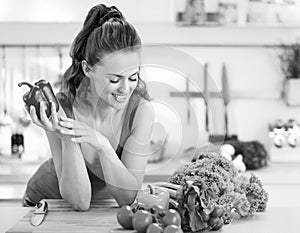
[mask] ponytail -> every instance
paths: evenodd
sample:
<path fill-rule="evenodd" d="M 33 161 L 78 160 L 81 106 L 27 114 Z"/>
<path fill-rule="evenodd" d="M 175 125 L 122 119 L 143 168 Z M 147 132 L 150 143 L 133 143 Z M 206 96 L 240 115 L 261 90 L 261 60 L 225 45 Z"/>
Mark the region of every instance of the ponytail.
<path fill-rule="evenodd" d="M 106 54 L 118 51 L 123 49 L 138 50 L 141 44 L 141 39 L 132 25 L 126 21 L 121 12 L 114 6 L 108 7 L 103 4 L 99 4 L 90 9 L 81 30 L 75 38 L 70 49 L 70 56 L 72 59 L 72 64 L 66 71 L 59 82 L 61 88 L 61 92 L 65 92 L 72 104 L 77 94 L 81 99 L 84 93 L 77 93 L 80 85 L 85 77 L 81 63 L 84 59 L 92 66 L 99 62 L 103 57 Z M 139 80 L 138 87 L 142 87 L 141 93 L 146 93 L 145 84 L 140 78 Z M 84 88 L 86 93 L 86 88 Z"/>

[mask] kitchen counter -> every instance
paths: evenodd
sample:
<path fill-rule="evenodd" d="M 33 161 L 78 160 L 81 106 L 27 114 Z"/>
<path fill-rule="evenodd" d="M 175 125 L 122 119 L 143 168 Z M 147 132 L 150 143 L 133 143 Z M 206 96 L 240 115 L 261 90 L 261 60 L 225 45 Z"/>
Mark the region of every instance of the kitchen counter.
<path fill-rule="evenodd" d="M 250 173 L 252 172 L 258 175 L 263 181 L 267 183 L 271 183 L 300 184 L 300 162 L 278 161 L 280 162 L 270 162 L 267 167 L 256 170 L 250 171 L 245 172 Z M 36 170 L 42 162 L 25 162 L 18 159 L 4 159 L 0 157 L 0 185 L 3 184 L 13 183 L 14 184 L 25 184 L 31 176 Z M 190 161 L 190 159 L 185 159 L 181 157 L 177 157 L 175 158 L 169 158 L 165 160 L 158 163 L 148 163 L 145 175 L 145 182 L 153 182 L 165 180 L 174 173 L 174 171 Z"/>
<path fill-rule="evenodd" d="M 20 200 L 24 192 L 26 184 L 32 174 L 35 172 L 39 165 L 38 163 L 30 162 L 25 162 L 18 159 L 9 159 L 3 160 L 3 157 L 0 161 L 0 205 L 2 200 Z M 291 185 L 299 185 L 300 190 L 300 163 L 274 162 L 267 167 L 252 171 L 247 171 L 246 174 L 254 173 L 262 180 L 265 185 L 282 185 L 286 186 Z M 189 159 L 184 159 L 180 157 L 178 158 L 171 158 L 158 163 L 148 163 L 144 181 L 145 182 L 150 182 L 167 181 L 168 177 L 172 175 L 174 171 L 189 161 Z"/>
<path fill-rule="evenodd" d="M 230 232 L 251 233 L 256 232 L 260 233 L 271 232 L 300 232 L 297 223 L 299 218 L 300 204 L 300 163 L 270 163 L 268 167 L 253 171 L 264 183 L 265 189 L 269 192 L 270 198 L 266 212 L 260 213 L 253 217 L 245 220 L 241 220 L 234 222 L 229 226 L 224 227 L 222 233 Z M 25 187 L 26 177 L 18 170 L 18 166 L 27 166 L 22 170 L 28 172 L 27 174 L 34 172 L 33 167 L 37 168 L 37 165 L 29 164 L 18 165 L 14 164 L 14 166 L 6 166 L 6 170 L 1 168 L 2 177 L 0 174 L 0 195 L 4 196 L 3 191 L 7 193 L 5 204 L 0 202 L 0 217 L 1 221 L 0 228 L 0 233 L 5 231 L 11 227 L 28 212 L 29 208 L 21 208 L 19 200 Z M 166 180 L 176 169 L 187 162 L 186 160 L 179 158 L 159 163 L 148 164 L 145 179 L 145 184 L 153 182 Z M 12 169 L 15 173 L 13 174 L 20 180 L 15 180 L 14 184 L 9 183 L 5 178 L 5 170 L 7 178 L 10 176 L 8 169 Z M 114 232 L 119 232 L 121 228 L 114 222 L 113 225 Z M 115 221 L 115 208 L 110 216 L 109 221 Z M 15 195 L 15 202 L 11 202 L 12 195 Z M 247 171 L 246 174 L 250 174 L 252 171 Z M 18 191 L 14 194 L 14 189 Z"/>
<path fill-rule="evenodd" d="M 114 201 L 97 201 L 93 202 L 89 211 L 85 212 L 81 212 L 73 211 L 69 205 L 62 200 L 48 200 L 49 207 L 49 211 L 46 216 L 44 222 L 38 227 L 31 226 L 29 222 L 31 217 L 32 209 L 28 208 L 15 207 L 11 208 L 5 207 L 0 207 L 0 215 L 1 221 L 0 232 L 70 232 L 135 232 L 134 230 L 123 230 L 116 220 L 117 206 Z M 256 214 L 255 216 L 245 219 L 235 220 L 230 224 L 223 227 L 221 231 L 223 233 L 262 233 L 266 232 L 279 233 L 285 232 L 294 233 L 299 232 L 298 224 L 300 205 L 296 206 L 285 205 L 285 206 L 270 205 L 265 212 Z M 22 216 L 24 216 L 21 221 L 19 221 Z"/>

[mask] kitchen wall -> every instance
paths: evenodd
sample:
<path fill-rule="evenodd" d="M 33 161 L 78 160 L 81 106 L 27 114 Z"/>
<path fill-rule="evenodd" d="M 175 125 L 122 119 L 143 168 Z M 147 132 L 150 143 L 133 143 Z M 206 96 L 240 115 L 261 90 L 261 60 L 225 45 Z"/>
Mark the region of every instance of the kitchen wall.
<path fill-rule="evenodd" d="M 180 51 L 179 59 L 183 64 L 188 61 L 180 58 L 187 56 L 198 63 L 202 67 L 207 61 L 209 76 L 214 83 L 214 88 L 220 90 L 221 86 L 221 73 L 222 63 L 226 64 L 229 82 L 231 99 L 229 105 L 229 132 L 238 134 L 239 138 L 243 140 L 259 140 L 264 143 L 268 143 L 268 124 L 278 118 L 286 120 L 290 118 L 300 120 L 300 108 L 294 107 L 287 107 L 281 98 L 283 76 L 277 56 L 279 52 L 278 45 L 282 42 L 293 42 L 300 34 L 299 26 L 238 26 L 234 25 L 222 27 L 176 27 L 174 20 L 176 11 L 183 9 L 184 1 L 161 1 L 157 0 L 149 1 L 127 0 L 125 1 L 101 1 L 110 5 L 117 5 L 138 29 L 145 44 L 164 44 L 173 51 Z M 57 0 L 46 3 L 38 0 L 24 1 L 2 0 L 0 11 L 0 44 L 63 44 L 63 69 L 70 63 L 67 56 L 69 44 L 81 26 L 81 22 L 89 8 L 100 1 L 76 1 L 76 5 L 70 0 Z M 190 100 L 191 117 L 189 123 L 187 117 L 188 105 L 185 99 L 170 97 L 170 91 L 185 91 L 185 78 L 170 69 L 158 69 L 152 66 L 146 72 L 146 78 L 153 87 L 149 91 L 158 99 L 164 99 L 166 104 L 156 108 L 158 119 L 164 124 L 169 135 L 169 145 L 167 149 L 167 154 L 181 153 L 185 149 L 198 143 L 202 144 L 207 141 L 207 133 L 205 129 L 203 99 L 194 99 Z M 26 66 L 22 65 L 22 52 L 20 48 L 15 50 L 7 48 L 8 73 L 10 77 L 14 76 L 14 81 L 40 76 L 42 73 L 54 81 L 59 73 L 58 48 L 38 49 L 33 47 L 26 50 Z M 49 147 L 35 147 L 46 142 L 43 131 L 32 125 L 24 131 L 26 147 L 30 153 L 25 156 L 32 157 L 32 151 L 38 156 L 49 156 Z M 222 99 L 210 100 L 210 129 L 215 133 L 223 133 L 224 126 L 223 107 Z M 21 98 L 22 92 L 16 90 L 9 100 L 14 105 L 21 106 Z M 199 77 L 189 76 L 195 84 L 194 90 L 202 90 L 202 68 Z M 169 112 L 166 118 L 161 109 Z M 17 8 L 13 7 L 17 2 L 22 5 Z M 170 81 L 168 86 L 166 80 Z"/>

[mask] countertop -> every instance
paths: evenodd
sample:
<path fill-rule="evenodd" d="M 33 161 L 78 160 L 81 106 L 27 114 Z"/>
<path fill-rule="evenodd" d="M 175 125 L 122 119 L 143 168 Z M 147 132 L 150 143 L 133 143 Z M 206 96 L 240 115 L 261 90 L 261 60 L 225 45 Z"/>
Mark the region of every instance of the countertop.
<path fill-rule="evenodd" d="M 273 163 L 267 167 L 254 171 L 246 171 L 247 174 L 254 172 L 263 182 L 266 190 L 269 192 L 270 198 L 266 212 L 258 214 L 252 218 L 245 220 L 241 220 L 234 222 L 229 226 L 224 227 L 223 232 L 258 233 L 275 232 L 299 232 L 298 224 L 300 209 L 300 163 Z M 12 202 L 8 195 L 13 195 L 14 189 L 19 189 L 16 195 L 16 200 L 18 200 L 23 191 L 27 177 L 18 170 L 18 166 L 27 166 L 23 171 L 27 171 L 28 176 L 38 165 L 30 164 L 25 165 L 23 164 L 15 165 L 6 166 L 6 169 L 13 169 L 15 177 L 19 176 L 19 180 L 13 184 L 9 183 L 5 178 L 5 169 L 1 169 L 0 174 L 0 193 L 3 197 L 3 190 L 7 193 L 7 199 L 4 204 L 0 202 L 0 233 L 5 231 L 16 223 L 31 209 L 20 207 L 20 202 Z M 186 160 L 180 158 L 176 160 L 168 160 L 161 163 L 148 165 L 144 184 L 153 182 L 166 180 L 175 170 L 187 162 Z M 9 173 L 6 173 L 7 177 L 9 177 Z M 115 219 L 115 214 L 112 218 Z M 120 231 L 120 229 L 115 231 Z"/>
<path fill-rule="evenodd" d="M 30 177 L 36 170 L 40 164 L 33 162 L 25 162 L 18 159 L 4 159 L 0 157 L 0 205 L 2 200 L 15 200 L 17 201 L 21 199 L 25 189 L 26 184 Z M 256 174 L 261 179 L 266 186 L 278 185 L 291 186 L 295 185 L 300 188 L 300 163 L 278 162 L 271 162 L 268 167 L 246 172 L 248 174 L 252 172 Z M 188 158 L 184 159 L 180 157 L 178 158 L 170 158 L 158 163 L 148 163 L 144 181 L 145 182 L 150 182 L 167 181 L 169 176 L 171 176 L 176 169 L 187 163 L 190 159 Z"/>
<path fill-rule="evenodd" d="M 125 230 L 120 227 L 116 220 L 117 206 L 114 201 L 101 203 L 93 202 L 88 212 L 80 212 L 74 211 L 62 200 L 48 200 L 49 206 L 49 210 L 45 218 L 45 221 L 38 227 L 32 227 L 29 222 L 32 210 L 28 208 L 16 207 L 11 208 L 7 207 L 0 207 L 0 215 L 1 221 L 0 228 L 0 232 L 6 232 L 14 226 L 14 231 L 8 231 L 11 232 L 92 232 L 136 232 L 132 230 Z M 229 225 L 225 225 L 220 232 L 225 233 L 267 233 L 265 232 L 280 233 L 285 232 L 294 233 L 299 232 L 299 225 L 298 227 L 300 205 L 275 205 L 274 203 L 269 205 L 266 211 L 262 213 L 258 213 L 254 216 L 245 219 L 235 220 Z M 19 222 L 23 215 L 25 217 Z"/>
<path fill-rule="evenodd" d="M 267 211 L 246 220 L 242 220 L 234 222 L 229 226 L 224 227 L 223 232 L 238 232 L 243 233 L 249 232 L 253 233 L 280 232 L 299 232 L 298 223 L 300 214 L 300 163 L 271 162 L 268 167 L 253 171 L 247 171 L 246 174 L 253 172 L 262 180 L 266 190 L 269 192 L 270 198 L 268 205 Z M 20 207 L 20 199 L 25 187 L 26 181 L 39 165 L 32 163 L 18 163 L 17 160 L 10 164 L 6 163 L 6 165 L 1 164 L 0 177 L 0 196 L 4 197 L 0 203 L 0 217 L 1 221 L 0 228 L 0 233 L 5 231 L 19 221 L 30 209 Z M 169 176 L 177 169 L 189 160 L 178 158 L 174 158 L 160 163 L 152 163 L 148 164 L 145 179 L 145 184 L 158 181 L 166 181 Z M 16 199 L 12 198 L 13 195 Z"/>

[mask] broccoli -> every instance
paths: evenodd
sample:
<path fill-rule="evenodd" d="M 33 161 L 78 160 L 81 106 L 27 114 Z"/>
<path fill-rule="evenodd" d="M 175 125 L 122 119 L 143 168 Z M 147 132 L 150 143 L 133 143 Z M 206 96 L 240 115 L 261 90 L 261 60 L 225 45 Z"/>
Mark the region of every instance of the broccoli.
<path fill-rule="evenodd" d="M 204 221 L 205 215 L 210 214 L 214 210 L 215 206 L 221 205 L 224 211 L 222 218 L 223 223 L 230 223 L 234 217 L 246 217 L 265 210 L 268 200 L 268 194 L 264 188 L 261 181 L 253 173 L 250 178 L 237 172 L 232 163 L 218 153 L 199 153 L 193 160 L 176 171 L 169 179 L 169 185 L 161 185 L 169 188 L 177 189 L 177 192 L 181 194 L 176 196 L 178 203 L 178 210 L 182 218 L 182 228 L 193 231 L 210 230 L 214 228 Z M 180 186 L 180 193 L 178 191 Z"/>

